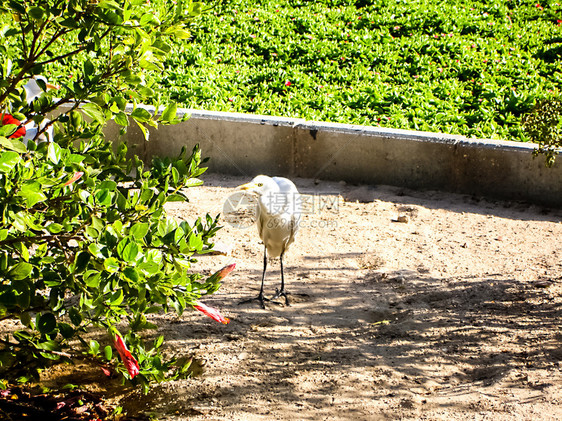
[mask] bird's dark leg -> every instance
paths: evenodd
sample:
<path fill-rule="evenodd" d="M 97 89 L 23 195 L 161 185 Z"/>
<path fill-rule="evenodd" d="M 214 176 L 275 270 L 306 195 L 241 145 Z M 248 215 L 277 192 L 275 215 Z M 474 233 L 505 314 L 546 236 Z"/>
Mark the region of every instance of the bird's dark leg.
<path fill-rule="evenodd" d="M 280 260 L 281 280 L 281 286 L 279 290 L 277 290 L 276 294 L 271 298 L 272 300 L 277 298 L 281 296 L 285 297 L 285 303 L 288 307 L 290 305 L 289 301 L 288 294 L 285 290 L 284 279 L 283 260 L 283 252 L 280 256 Z"/>
<path fill-rule="evenodd" d="M 267 251 L 264 245 L 264 260 L 262 277 L 261 282 L 261 286 L 260 291 L 258 297 L 245 300 L 241 301 L 239 304 L 249 303 L 250 302 L 255 301 L 259 301 L 262 308 L 265 309 L 265 301 L 270 301 L 263 296 L 264 284 L 264 282 L 266 273 L 267 265 Z"/>
<path fill-rule="evenodd" d="M 261 307 L 265 309 L 264 298 L 263 292 L 264 288 L 264 282 L 266 273 L 267 265 L 267 251 L 265 245 L 264 248 L 264 254 L 263 271 L 262 275 L 260 291 L 258 297 L 257 297 L 260 302 L 261 306 Z"/>

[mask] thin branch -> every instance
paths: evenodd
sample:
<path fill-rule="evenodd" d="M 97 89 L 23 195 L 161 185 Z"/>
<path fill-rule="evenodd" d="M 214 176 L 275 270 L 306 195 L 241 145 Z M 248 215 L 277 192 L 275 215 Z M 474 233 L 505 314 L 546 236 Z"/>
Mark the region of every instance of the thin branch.
<path fill-rule="evenodd" d="M 50 354 L 59 356 L 70 359 L 75 359 L 91 361 L 95 362 L 99 364 L 102 363 L 97 358 L 91 355 L 77 354 L 73 354 L 61 351 L 51 350 L 42 349 L 36 348 L 38 351 Z M 1 344 L 7 347 L 11 347 L 19 349 L 27 348 L 25 346 L 2 339 L 0 339 L 0 344 Z"/>
<path fill-rule="evenodd" d="M 12 78 L 8 87 L 4 93 L 0 95 L 0 103 L 3 103 L 6 98 L 14 91 L 16 86 L 17 86 L 18 82 L 22 80 L 24 75 L 33 67 L 33 63 L 28 59 L 23 66 L 18 74 Z"/>
<path fill-rule="evenodd" d="M 42 112 L 38 114 L 34 114 L 21 124 L 20 127 L 27 124 L 33 120 L 33 116 L 40 115 L 44 116 L 48 113 L 54 110 L 60 106 L 67 103 L 71 102 L 72 98 L 68 97 L 60 99 L 50 107 L 46 107 Z M 78 107 L 79 107 L 80 103 L 79 102 L 75 102 L 71 109 L 66 112 L 59 115 L 52 120 L 48 120 L 44 126 L 44 127 L 37 131 L 36 135 L 33 139 L 34 141 L 39 138 L 42 134 L 46 132 L 48 128 L 56 122 L 60 120 L 62 116 L 66 115 Z"/>
<path fill-rule="evenodd" d="M 75 238 L 79 231 L 78 229 L 77 232 L 71 234 L 55 235 L 42 235 L 26 237 L 17 237 L 4 240 L 0 242 L 0 247 L 20 242 L 26 242 L 24 243 L 43 241 L 54 241 L 63 239 L 66 240 L 70 240 Z"/>
<path fill-rule="evenodd" d="M 69 29 L 67 30 L 62 30 L 52 36 L 51 40 L 47 42 L 45 46 L 37 53 L 36 57 L 38 57 L 44 54 L 53 43 L 59 38 L 67 34 L 72 31 Z"/>
<path fill-rule="evenodd" d="M 54 57 L 50 59 L 37 63 L 35 64 L 41 66 L 47 64 L 57 61 L 61 60 L 68 57 L 79 53 L 80 52 L 85 50 L 85 49 L 89 46 L 85 45 L 75 50 L 59 56 Z"/>
<path fill-rule="evenodd" d="M 37 43 L 40 37 L 41 37 L 46 25 L 51 21 L 45 20 L 37 30 L 36 25 L 32 25 L 32 31 L 33 37 L 31 45 L 29 51 L 29 58 L 31 61 L 35 61 L 36 57 L 36 49 Z"/>
<path fill-rule="evenodd" d="M 21 31 L 22 43 L 22 51 L 24 56 L 28 56 L 28 52 L 26 40 L 24 28 L 22 21 L 20 19 L 19 23 Z"/>
<path fill-rule="evenodd" d="M 37 39 L 44 37 L 46 31 L 45 28 L 50 22 L 49 20 L 45 20 L 41 25 L 37 33 Z M 32 50 L 31 52 L 33 55 L 33 57 L 34 59 L 38 57 L 38 53 Z M 40 45 L 41 40 L 37 46 L 37 49 L 39 49 L 41 45 L 41 43 Z"/>
<path fill-rule="evenodd" d="M 87 44 L 75 50 L 65 54 L 51 58 L 51 59 L 43 61 L 35 64 L 39 65 L 43 65 L 60 60 L 79 53 L 83 51 L 88 48 L 89 44 Z M 111 28 L 109 28 L 100 36 L 100 40 L 104 38 L 110 33 L 111 33 Z"/>
<path fill-rule="evenodd" d="M 26 310 L 26 311 L 35 312 L 45 310 L 45 308 L 43 307 L 31 307 L 27 309 Z M 0 321 L 2 321 L 13 318 L 16 318 L 17 316 L 13 314 L 7 314 L 7 315 L 0 317 Z"/>

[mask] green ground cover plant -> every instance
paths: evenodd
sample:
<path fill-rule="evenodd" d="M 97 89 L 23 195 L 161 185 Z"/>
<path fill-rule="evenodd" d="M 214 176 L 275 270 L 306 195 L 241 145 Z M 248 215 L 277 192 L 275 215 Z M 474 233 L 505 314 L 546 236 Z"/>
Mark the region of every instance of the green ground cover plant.
<path fill-rule="evenodd" d="M 521 116 L 532 108 L 536 100 L 557 92 L 562 88 L 562 6 L 558 0 L 501 0 L 496 2 L 470 1 L 465 2 L 416 0 L 325 1 L 281 0 L 274 2 L 230 0 L 216 6 L 215 13 L 204 17 L 193 31 L 192 42 L 177 41 L 166 61 L 162 77 L 154 88 L 162 98 L 173 99 L 183 106 L 202 109 L 290 116 L 315 120 L 453 133 L 467 136 L 521 141 L 530 140 L 522 128 Z"/>

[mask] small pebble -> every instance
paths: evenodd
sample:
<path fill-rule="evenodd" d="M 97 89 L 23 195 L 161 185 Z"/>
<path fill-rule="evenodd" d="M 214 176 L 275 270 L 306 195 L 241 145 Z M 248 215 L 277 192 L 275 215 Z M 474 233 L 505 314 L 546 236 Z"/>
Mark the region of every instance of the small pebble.
<path fill-rule="evenodd" d="M 398 215 L 397 217 L 390 219 L 393 221 L 391 222 L 408 223 L 409 221 L 409 217 L 406 215 Z"/>

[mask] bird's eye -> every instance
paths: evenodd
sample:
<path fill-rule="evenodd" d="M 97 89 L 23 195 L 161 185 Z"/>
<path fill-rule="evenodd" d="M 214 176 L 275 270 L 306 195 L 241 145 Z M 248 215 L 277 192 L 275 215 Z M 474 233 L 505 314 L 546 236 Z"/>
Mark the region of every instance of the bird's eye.
<path fill-rule="evenodd" d="M 258 188 L 259 187 L 262 187 L 263 185 L 263 183 L 257 183 Z"/>

